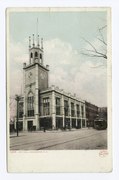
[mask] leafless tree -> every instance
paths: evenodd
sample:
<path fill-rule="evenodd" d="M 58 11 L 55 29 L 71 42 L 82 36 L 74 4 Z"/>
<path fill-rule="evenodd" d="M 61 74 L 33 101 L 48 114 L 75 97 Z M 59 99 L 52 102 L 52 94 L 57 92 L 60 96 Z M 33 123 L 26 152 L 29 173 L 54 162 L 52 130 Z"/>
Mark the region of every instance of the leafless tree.
<path fill-rule="evenodd" d="M 102 58 L 107 59 L 107 43 L 104 37 L 103 30 L 107 28 L 107 25 L 104 26 L 100 28 L 98 28 L 99 35 L 100 36 L 96 38 L 99 43 L 101 47 L 100 49 L 99 47 L 95 47 L 97 46 L 84 38 L 82 39 L 89 45 L 90 49 L 85 49 L 80 53 L 86 56 L 91 57 Z M 101 48 L 104 49 L 102 51 Z"/>
<path fill-rule="evenodd" d="M 13 116 L 15 116 L 16 109 L 16 105 L 15 98 L 16 97 L 10 96 L 9 101 L 10 114 L 10 118 L 11 120 Z"/>

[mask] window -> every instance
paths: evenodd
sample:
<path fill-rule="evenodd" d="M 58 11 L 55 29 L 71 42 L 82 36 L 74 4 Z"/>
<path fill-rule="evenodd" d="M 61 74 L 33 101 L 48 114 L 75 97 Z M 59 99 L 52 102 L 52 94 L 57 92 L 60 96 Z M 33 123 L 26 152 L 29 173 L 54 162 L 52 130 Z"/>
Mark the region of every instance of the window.
<path fill-rule="evenodd" d="M 35 53 L 35 57 L 38 57 L 38 53 L 36 51 Z"/>
<path fill-rule="evenodd" d="M 74 117 L 75 115 L 74 107 L 74 103 L 71 103 L 71 116 Z"/>
<path fill-rule="evenodd" d="M 33 54 L 32 51 L 30 57 L 33 58 Z"/>
<path fill-rule="evenodd" d="M 76 107 L 77 111 L 77 117 L 81 116 L 80 115 L 79 105 L 77 103 Z"/>
<path fill-rule="evenodd" d="M 42 54 L 40 54 L 40 59 L 42 59 Z"/>
<path fill-rule="evenodd" d="M 68 101 L 64 100 L 64 110 L 65 116 L 68 116 L 68 112 L 69 106 L 68 105 Z"/>
<path fill-rule="evenodd" d="M 50 115 L 50 104 L 49 97 L 45 98 L 43 100 L 43 115 Z"/>
<path fill-rule="evenodd" d="M 60 115 L 60 98 L 56 98 L 56 115 Z"/>
<path fill-rule="evenodd" d="M 40 52 L 40 64 L 42 64 L 42 54 Z"/>
<path fill-rule="evenodd" d="M 81 106 L 82 117 L 84 117 L 84 108 L 85 107 Z"/>
<path fill-rule="evenodd" d="M 23 118 L 23 102 L 19 102 L 19 118 Z"/>
<path fill-rule="evenodd" d="M 28 117 L 34 116 L 34 97 L 32 93 L 29 93 L 27 100 L 27 105 L 28 113 Z"/>

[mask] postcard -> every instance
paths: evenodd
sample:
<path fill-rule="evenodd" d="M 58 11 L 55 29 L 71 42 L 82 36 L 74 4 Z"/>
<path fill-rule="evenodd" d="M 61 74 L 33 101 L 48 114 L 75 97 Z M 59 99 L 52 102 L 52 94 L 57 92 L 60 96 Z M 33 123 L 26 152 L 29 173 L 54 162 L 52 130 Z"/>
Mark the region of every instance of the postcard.
<path fill-rule="evenodd" d="M 6 69 L 7 73 L 7 138 L 8 172 L 112 172 L 112 124 L 111 81 L 111 8 L 104 7 L 102 8 L 98 7 L 70 8 L 22 8 L 6 8 L 6 29 L 7 65 Z"/>

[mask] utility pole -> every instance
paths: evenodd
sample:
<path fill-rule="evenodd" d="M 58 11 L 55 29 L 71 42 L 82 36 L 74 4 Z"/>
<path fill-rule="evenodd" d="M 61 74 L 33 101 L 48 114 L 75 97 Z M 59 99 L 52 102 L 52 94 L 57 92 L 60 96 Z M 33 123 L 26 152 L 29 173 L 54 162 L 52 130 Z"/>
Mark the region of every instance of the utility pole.
<path fill-rule="evenodd" d="M 16 99 L 17 103 L 17 122 L 16 126 L 17 132 L 17 137 L 19 135 L 18 132 L 19 134 L 18 125 L 19 113 L 19 104 L 20 96 L 16 95 L 15 101 Z"/>

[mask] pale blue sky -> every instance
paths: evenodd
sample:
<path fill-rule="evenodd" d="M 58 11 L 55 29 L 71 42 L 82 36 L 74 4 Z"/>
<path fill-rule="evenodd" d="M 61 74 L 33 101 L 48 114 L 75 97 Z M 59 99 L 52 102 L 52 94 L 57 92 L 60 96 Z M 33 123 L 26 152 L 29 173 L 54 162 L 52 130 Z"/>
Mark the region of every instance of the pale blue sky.
<path fill-rule="evenodd" d="M 79 49 L 81 46 L 81 42 L 82 44 L 81 38 L 84 37 L 90 40 L 94 39 L 98 32 L 98 27 L 103 27 L 106 23 L 106 12 L 101 11 L 103 12 L 26 12 L 28 13 L 24 12 L 11 13 L 10 18 L 10 37 L 16 42 L 21 41 L 34 33 L 36 34 L 36 25 L 37 17 L 39 22 L 39 26 L 38 28 L 40 37 L 44 37 L 45 40 L 57 38 L 59 38 L 64 41 L 71 43 L 74 49 Z"/>
<path fill-rule="evenodd" d="M 107 87 L 106 60 L 102 58 L 92 58 L 81 55 L 80 52 L 83 48 L 87 48 L 87 44 L 82 38 L 88 39 L 91 43 L 95 43 L 97 48 L 102 48 L 98 43 L 96 38 L 99 34 L 98 28 L 102 27 L 107 24 L 107 13 L 103 11 L 92 11 L 88 12 L 84 11 L 80 12 L 29 12 L 11 12 L 9 16 L 9 23 L 10 51 L 10 73 L 11 95 L 15 94 L 20 93 L 23 79 L 22 78 L 22 68 L 23 62 L 28 63 L 28 37 L 34 33 L 36 35 L 36 27 L 37 17 L 39 24 L 38 31 L 39 36 L 44 38 L 44 64 L 50 64 L 50 85 L 54 84 L 54 85 L 58 86 L 68 92 L 75 93 L 80 97 L 85 100 L 87 100 L 99 106 L 107 106 Z M 101 65 L 101 68 L 91 68 L 97 65 Z"/>

